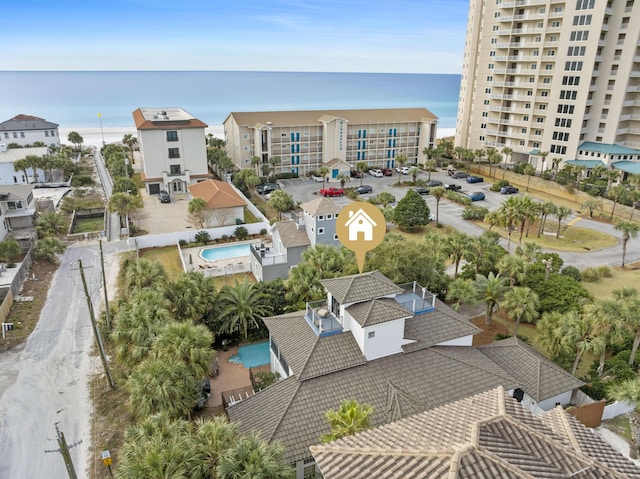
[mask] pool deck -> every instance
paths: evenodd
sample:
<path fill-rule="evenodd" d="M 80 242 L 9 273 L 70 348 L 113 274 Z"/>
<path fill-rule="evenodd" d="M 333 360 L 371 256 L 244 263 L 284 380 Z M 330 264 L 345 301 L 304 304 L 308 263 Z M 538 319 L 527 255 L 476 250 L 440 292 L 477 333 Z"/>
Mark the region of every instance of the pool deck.
<path fill-rule="evenodd" d="M 207 260 L 201 257 L 200 252 L 204 249 L 219 247 L 232 246 L 243 244 L 259 243 L 259 241 L 248 241 L 240 243 L 217 244 L 187 248 L 182 248 L 182 255 L 189 272 L 190 271 L 216 270 L 218 272 L 229 273 L 249 271 L 250 267 L 251 256 L 250 255 L 225 259 L 213 260 Z M 270 242 L 265 242 L 265 245 L 271 246 Z"/>
<path fill-rule="evenodd" d="M 218 350 L 218 362 L 219 372 L 217 376 L 211 378 L 211 396 L 208 401 L 207 407 L 211 408 L 222 407 L 222 399 L 221 392 L 251 386 L 251 382 L 249 376 L 249 370 L 242 365 L 229 362 L 229 358 L 238 354 L 238 347 L 231 347 L 228 351 Z M 254 372 L 265 371 L 270 371 L 269 365 L 264 365 L 253 369 Z"/>

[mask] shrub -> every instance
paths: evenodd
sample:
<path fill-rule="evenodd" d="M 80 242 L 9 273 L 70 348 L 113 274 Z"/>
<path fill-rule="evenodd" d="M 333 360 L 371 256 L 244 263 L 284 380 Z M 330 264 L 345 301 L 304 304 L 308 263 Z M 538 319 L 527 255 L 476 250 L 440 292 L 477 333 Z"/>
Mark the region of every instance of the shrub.
<path fill-rule="evenodd" d="M 248 229 L 243 226 L 238 226 L 234 231 L 234 236 L 240 241 L 241 241 L 245 240 L 248 236 Z"/>
<path fill-rule="evenodd" d="M 494 339 L 497 341 L 510 338 L 513 336 L 511 334 L 507 334 L 499 333 L 500 334 L 496 334 Z M 530 344 L 530 341 L 528 337 L 521 335 L 517 335 L 517 338 L 521 341 L 525 343 Z"/>
<path fill-rule="evenodd" d="M 195 242 L 201 244 L 207 244 L 210 240 L 210 235 L 207 231 L 201 230 L 196 233 L 194 239 Z"/>
<path fill-rule="evenodd" d="M 75 175 L 72 180 L 71 185 L 75 187 L 88 186 L 95 184 L 94 180 L 93 179 L 90 175 Z"/>
<path fill-rule="evenodd" d="M 564 267 L 561 272 L 561 274 L 572 277 L 573 278 L 577 281 L 582 281 L 582 276 L 580 271 L 577 267 L 569 265 L 569 266 Z"/>
<path fill-rule="evenodd" d="M 581 272 L 582 281 L 585 282 L 597 282 L 600 278 L 597 269 L 592 267 L 584 268 Z"/>
<path fill-rule="evenodd" d="M 463 210 L 462 214 L 462 218 L 466 220 L 483 220 L 488 212 L 488 208 L 482 207 L 478 207 L 473 205 L 469 205 Z"/>
<path fill-rule="evenodd" d="M 227 235 L 222 235 L 220 239 L 221 239 L 221 241 L 225 242 L 229 240 L 229 236 Z"/>
<path fill-rule="evenodd" d="M 490 190 L 495 192 L 499 191 L 502 187 L 509 184 L 509 182 L 505 180 L 500 180 L 496 182 L 490 187 Z"/>
<path fill-rule="evenodd" d="M 546 180 L 549 180 L 553 178 L 553 171 L 551 170 L 546 170 L 540 174 L 540 177 Z"/>
<path fill-rule="evenodd" d="M 295 173 L 289 172 L 284 172 L 276 175 L 276 178 L 279 179 L 286 179 L 299 178 L 299 175 Z"/>
<path fill-rule="evenodd" d="M 267 234 L 267 230 L 266 228 L 262 228 L 259 233 L 262 236 L 266 236 Z"/>
<path fill-rule="evenodd" d="M 537 294 L 540 299 L 539 311 L 541 314 L 548 311 L 581 311 L 585 302 L 590 301 L 592 298 L 589 292 L 584 288 L 580 282 L 569 276 L 555 273 L 550 274 L 548 279 L 545 281 L 545 272 L 541 271 L 535 271 L 527 275 L 522 285 L 529 287 Z"/>
<path fill-rule="evenodd" d="M 280 378 L 280 374 L 278 372 L 262 371 L 255 374 L 255 378 L 256 388 L 258 391 L 262 390 L 271 385 L 275 383 Z"/>
<path fill-rule="evenodd" d="M 599 276 L 604 278 L 608 278 L 612 277 L 612 273 L 610 268 L 607 266 L 598 266 L 597 271 Z"/>

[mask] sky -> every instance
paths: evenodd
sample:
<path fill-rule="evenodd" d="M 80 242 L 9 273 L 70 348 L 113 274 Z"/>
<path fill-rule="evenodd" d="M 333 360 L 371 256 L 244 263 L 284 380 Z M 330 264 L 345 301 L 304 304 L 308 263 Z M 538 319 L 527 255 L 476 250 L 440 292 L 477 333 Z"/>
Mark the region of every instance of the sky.
<path fill-rule="evenodd" d="M 189 70 L 431 73 L 461 73 L 469 0 L 215 0 L 18 0 L 3 4 L 0 42 L 3 46 L 1 69 L 6 71 L 23 70 Z"/>

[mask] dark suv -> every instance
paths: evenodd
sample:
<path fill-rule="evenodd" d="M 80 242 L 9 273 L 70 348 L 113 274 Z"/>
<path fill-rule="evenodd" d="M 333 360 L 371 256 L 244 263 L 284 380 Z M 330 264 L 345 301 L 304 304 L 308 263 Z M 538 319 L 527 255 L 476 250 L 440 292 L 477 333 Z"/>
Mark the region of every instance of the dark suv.
<path fill-rule="evenodd" d="M 280 185 L 276 183 L 263 183 L 265 184 L 261 184 L 256 187 L 256 191 L 260 194 L 267 194 L 279 189 L 280 189 Z"/>
<path fill-rule="evenodd" d="M 159 198 L 161 203 L 170 203 L 171 201 L 169 193 L 165 190 L 160 190 L 159 193 Z"/>

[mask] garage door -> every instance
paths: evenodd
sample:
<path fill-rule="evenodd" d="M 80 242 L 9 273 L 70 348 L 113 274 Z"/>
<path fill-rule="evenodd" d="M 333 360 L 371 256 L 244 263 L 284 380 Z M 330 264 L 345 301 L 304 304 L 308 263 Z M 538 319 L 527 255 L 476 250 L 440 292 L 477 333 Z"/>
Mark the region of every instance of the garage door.
<path fill-rule="evenodd" d="M 150 184 L 149 187 L 149 194 L 153 195 L 155 194 L 159 194 L 160 189 L 160 185 L 158 184 Z"/>

